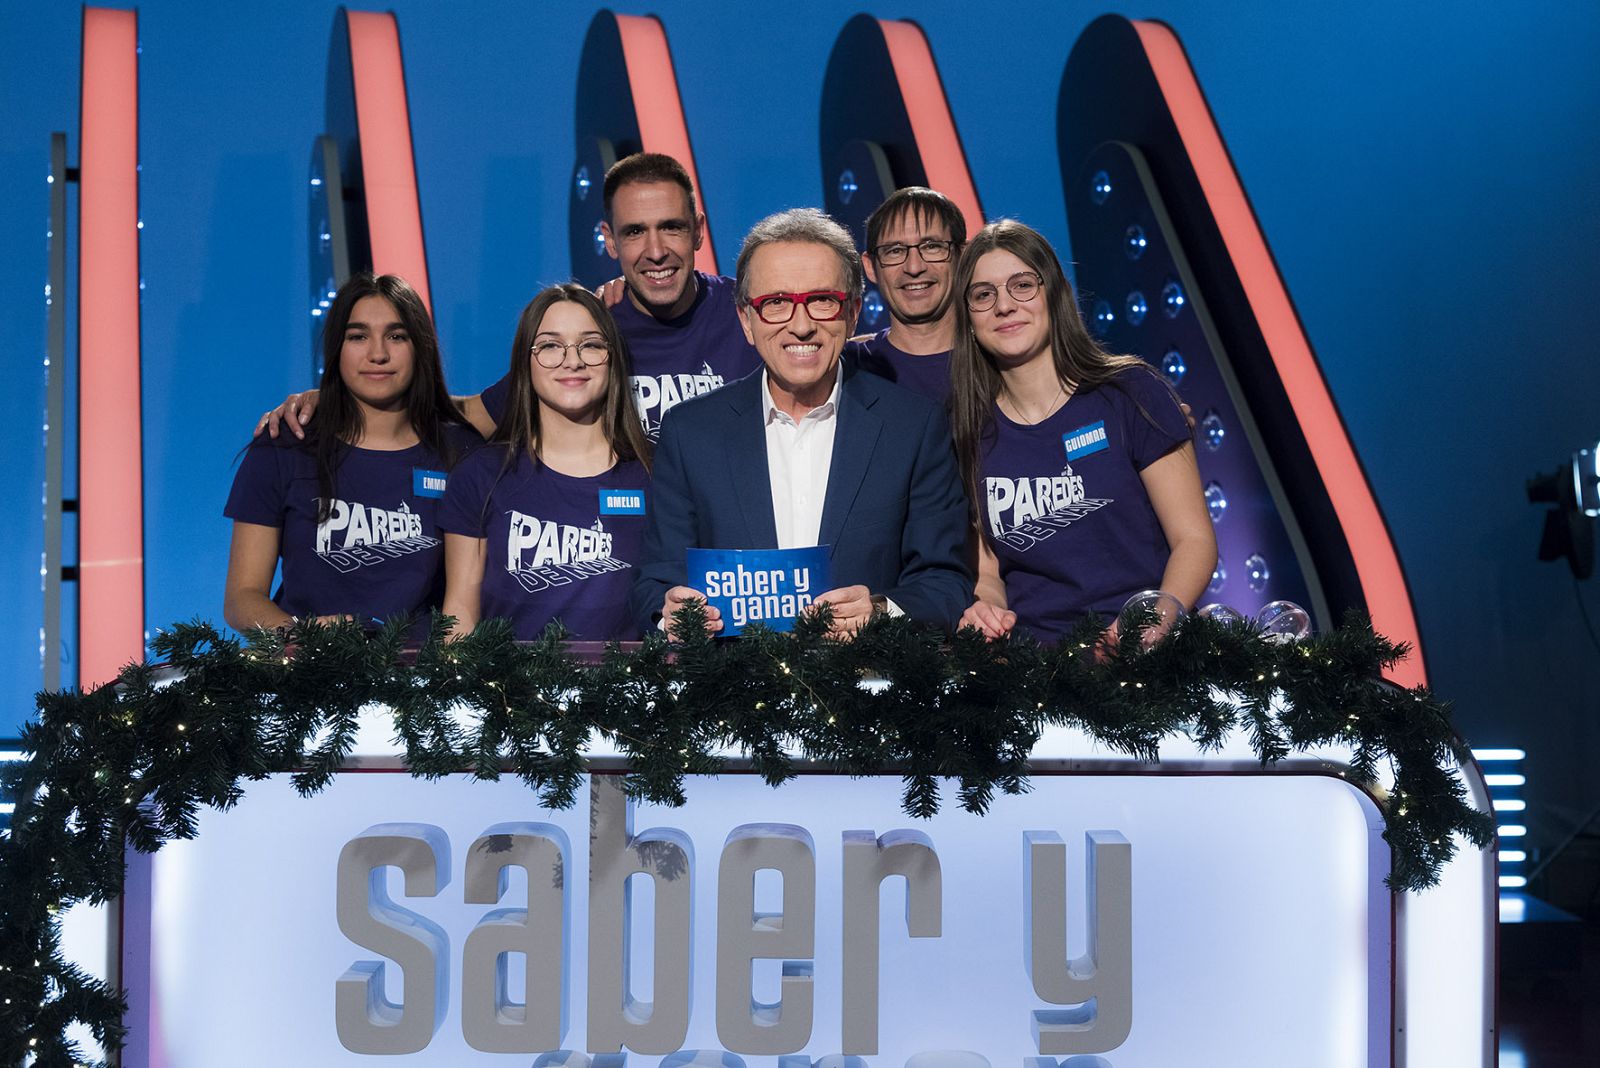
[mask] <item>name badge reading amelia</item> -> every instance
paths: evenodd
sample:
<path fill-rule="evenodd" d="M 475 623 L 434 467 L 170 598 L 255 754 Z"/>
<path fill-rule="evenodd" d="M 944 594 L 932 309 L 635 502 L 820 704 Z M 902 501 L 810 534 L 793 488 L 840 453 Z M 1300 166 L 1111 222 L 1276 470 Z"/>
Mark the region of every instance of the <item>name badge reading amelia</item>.
<path fill-rule="evenodd" d="M 1102 420 L 1065 433 L 1062 438 L 1067 460 L 1074 461 L 1086 456 L 1105 450 L 1109 447 L 1106 429 Z"/>
<path fill-rule="evenodd" d="M 599 490 L 599 515 L 646 515 L 645 496 L 643 489 L 603 489 Z"/>
<path fill-rule="evenodd" d="M 431 498 L 440 498 L 444 496 L 447 484 L 447 473 L 413 467 L 413 493 L 417 496 Z"/>

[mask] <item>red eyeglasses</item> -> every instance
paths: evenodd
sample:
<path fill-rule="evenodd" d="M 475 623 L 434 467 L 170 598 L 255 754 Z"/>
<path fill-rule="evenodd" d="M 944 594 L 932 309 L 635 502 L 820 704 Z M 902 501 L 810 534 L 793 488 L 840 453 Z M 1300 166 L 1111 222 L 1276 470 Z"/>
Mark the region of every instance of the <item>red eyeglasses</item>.
<path fill-rule="evenodd" d="M 822 290 L 799 293 L 779 292 L 762 295 L 747 301 L 763 322 L 774 325 L 788 323 L 793 317 L 797 306 L 803 303 L 812 322 L 834 321 L 842 317 L 850 297 L 842 291 Z"/>

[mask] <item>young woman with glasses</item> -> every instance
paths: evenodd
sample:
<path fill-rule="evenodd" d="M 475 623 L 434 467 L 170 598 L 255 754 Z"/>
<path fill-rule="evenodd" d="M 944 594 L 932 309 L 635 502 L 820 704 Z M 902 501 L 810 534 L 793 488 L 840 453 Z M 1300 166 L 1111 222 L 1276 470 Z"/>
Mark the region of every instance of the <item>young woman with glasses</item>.
<path fill-rule="evenodd" d="M 955 275 L 957 335 L 952 357 L 951 429 L 978 531 L 979 576 L 975 601 L 961 619 L 992 638 L 1022 627 L 1046 643 L 1061 639 L 1089 611 L 1111 621 L 1132 593 L 1158 587 L 1191 607 L 1207 586 L 1216 561 L 1215 536 L 1208 516 L 1187 421 L 1171 388 L 1143 360 L 1106 353 L 1088 334 L 1057 256 L 1040 234 L 1023 224 L 1004 219 L 981 229 L 962 253 Z"/>
<path fill-rule="evenodd" d="M 455 634 L 465 634 L 483 618 L 509 617 L 518 639 L 534 640 L 556 619 L 573 639 L 608 640 L 638 637 L 628 611 L 628 599 L 646 528 L 650 454 L 631 393 L 629 354 L 610 313 L 592 293 L 573 283 L 547 287 L 523 310 L 512 346 L 506 412 L 488 446 L 460 466 L 452 478 L 439 519 L 445 534 L 446 576 L 445 611 L 457 619 Z"/>
<path fill-rule="evenodd" d="M 450 400 L 444 381 L 438 344 L 429 314 L 415 290 L 398 276 L 356 274 L 339 289 L 326 313 L 323 338 L 322 417 L 305 440 L 257 438 L 246 450 L 223 513 L 234 521 L 223 616 L 235 628 L 287 626 L 296 617 L 353 618 L 366 625 L 439 606 L 443 589 L 442 544 L 435 515 L 455 460 L 483 444 Z M 269 591 L 281 560 L 282 580 L 275 594 Z"/>

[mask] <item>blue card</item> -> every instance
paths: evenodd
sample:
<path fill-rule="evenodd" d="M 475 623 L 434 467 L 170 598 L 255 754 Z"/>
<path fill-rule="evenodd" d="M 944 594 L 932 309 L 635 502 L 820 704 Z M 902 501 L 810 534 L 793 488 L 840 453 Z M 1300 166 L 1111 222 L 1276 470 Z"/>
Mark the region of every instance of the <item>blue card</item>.
<path fill-rule="evenodd" d="M 798 614 L 829 588 L 829 546 L 782 550 L 717 550 L 694 548 L 687 549 L 687 585 L 705 594 L 708 604 L 719 609 L 723 623 L 722 636 L 738 636 L 747 625 L 759 623 L 774 631 L 790 631 Z"/>

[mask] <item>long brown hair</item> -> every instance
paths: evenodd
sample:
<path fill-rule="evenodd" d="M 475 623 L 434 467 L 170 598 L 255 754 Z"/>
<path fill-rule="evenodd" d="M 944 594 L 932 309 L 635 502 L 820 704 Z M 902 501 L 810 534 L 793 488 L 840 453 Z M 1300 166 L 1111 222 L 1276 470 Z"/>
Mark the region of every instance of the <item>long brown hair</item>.
<path fill-rule="evenodd" d="M 522 311 L 511 348 L 508 391 L 505 412 L 490 441 L 510 446 L 508 465 L 519 451 L 540 459 L 540 421 L 538 401 L 532 383 L 531 350 L 546 312 L 557 302 L 576 302 L 589 312 L 609 348 L 608 377 L 600 423 L 617 461 L 638 460 L 648 471 L 651 464 L 651 450 L 633 398 L 631 376 L 631 355 L 610 311 L 588 289 L 573 283 L 564 283 L 544 288 Z"/>
<path fill-rule="evenodd" d="M 318 522 L 326 521 L 336 494 L 337 469 L 345 446 L 361 440 L 365 429 L 362 408 L 343 379 L 340 366 L 345 332 L 357 302 L 372 295 L 389 301 L 412 342 L 413 375 L 406 399 L 407 419 L 420 441 L 450 466 L 456 457 L 445 428 L 450 425 L 468 426 L 449 394 L 445 384 L 439 345 L 431 317 L 416 290 L 400 276 L 362 272 L 352 276 L 339 289 L 326 313 L 323 331 L 324 370 L 320 384 L 317 417 L 313 424 L 310 444 L 316 459 L 319 493 Z"/>
<path fill-rule="evenodd" d="M 1115 384 L 1118 376 L 1133 369 L 1156 373 L 1139 357 L 1109 353 L 1089 334 L 1079 310 L 1073 290 L 1052 247 L 1037 231 L 1015 220 L 1004 219 L 985 225 L 963 250 L 954 275 L 956 338 L 950 361 L 951 377 L 950 422 L 959 464 L 974 518 L 980 513 L 978 469 L 984 442 L 995 433 L 993 411 L 1003 383 L 993 357 L 978 344 L 966 298 L 978 260 L 990 251 L 1003 250 L 1015 255 L 1040 276 L 1048 314 L 1051 356 L 1058 381 L 1068 393 Z"/>

